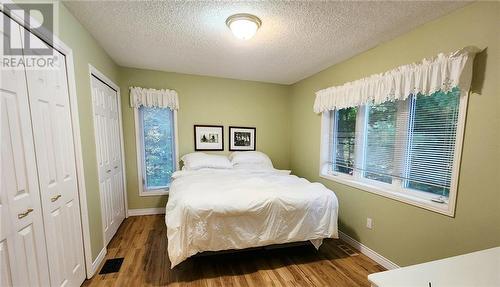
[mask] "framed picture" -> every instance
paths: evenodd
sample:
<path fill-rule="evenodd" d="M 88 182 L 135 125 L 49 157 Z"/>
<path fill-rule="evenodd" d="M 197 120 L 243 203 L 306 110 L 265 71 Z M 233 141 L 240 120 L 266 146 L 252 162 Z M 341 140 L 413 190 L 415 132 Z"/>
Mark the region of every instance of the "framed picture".
<path fill-rule="evenodd" d="M 205 125 L 194 125 L 194 133 L 195 147 L 195 151 L 223 151 L 224 149 L 223 126 Z"/>
<path fill-rule="evenodd" d="M 231 151 L 256 151 L 256 127 L 239 127 L 229 126 L 229 132 L 230 136 L 229 149 Z"/>

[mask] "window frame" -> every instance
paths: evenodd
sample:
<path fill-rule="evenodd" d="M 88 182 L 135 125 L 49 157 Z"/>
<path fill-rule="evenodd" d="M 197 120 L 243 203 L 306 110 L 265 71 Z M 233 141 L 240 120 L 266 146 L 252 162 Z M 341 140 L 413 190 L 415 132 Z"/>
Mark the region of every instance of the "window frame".
<path fill-rule="evenodd" d="M 465 126 L 469 93 L 466 91 L 460 91 L 458 119 L 456 133 L 456 143 L 454 152 L 453 165 L 449 195 L 447 203 L 438 203 L 430 200 L 439 197 L 438 195 L 399 186 L 368 179 L 358 176 L 356 171 L 351 175 L 346 174 L 334 171 L 332 167 L 334 152 L 334 147 L 333 142 L 335 123 L 335 111 L 326 111 L 321 114 L 321 127 L 320 150 L 319 173 L 320 178 L 322 178 L 395 200 L 401 202 L 452 217 L 455 216 L 456 201 L 457 195 L 463 143 L 465 131 Z M 359 164 L 358 159 L 364 157 L 365 150 L 359 143 L 359 137 L 357 137 L 355 150 L 356 150 L 355 162 Z M 362 110 L 364 119 L 366 122 L 366 106 L 358 106 L 358 115 Z M 356 130 L 356 135 L 360 126 L 357 119 Z M 364 127 L 362 133 L 366 138 Z M 361 152 L 364 155 L 358 156 Z"/>
<path fill-rule="evenodd" d="M 136 158 L 138 177 L 137 177 L 139 189 L 139 196 L 149 196 L 168 195 L 169 191 L 169 187 L 164 188 L 152 189 L 147 189 L 145 185 L 146 182 L 145 179 L 144 156 L 144 149 L 142 131 L 142 127 L 143 127 L 141 118 L 139 114 L 139 108 L 134 108 L 135 137 L 136 141 L 136 152 L 137 158 Z M 174 144 L 175 170 L 179 170 L 178 132 L 177 110 L 173 110 Z"/>

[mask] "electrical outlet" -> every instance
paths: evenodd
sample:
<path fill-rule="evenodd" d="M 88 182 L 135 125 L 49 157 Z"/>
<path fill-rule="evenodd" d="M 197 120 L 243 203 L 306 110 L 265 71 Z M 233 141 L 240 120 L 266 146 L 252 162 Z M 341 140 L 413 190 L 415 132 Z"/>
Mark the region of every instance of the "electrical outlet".
<path fill-rule="evenodd" d="M 368 217 L 366 221 L 366 227 L 369 229 L 373 229 L 373 222 L 372 218 L 370 218 Z"/>

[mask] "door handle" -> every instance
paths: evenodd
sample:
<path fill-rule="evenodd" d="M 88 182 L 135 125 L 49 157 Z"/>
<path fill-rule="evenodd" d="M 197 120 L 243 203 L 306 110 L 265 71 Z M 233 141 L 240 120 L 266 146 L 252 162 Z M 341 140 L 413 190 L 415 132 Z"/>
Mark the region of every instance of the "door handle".
<path fill-rule="evenodd" d="M 54 202 L 58 200 L 61 196 L 60 194 L 56 196 L 51 198 L 51 202 Z"/>
<path fill-rule="evenodd" d="M 19 213 L 18 215 L 18 219 L 21 219 L 25 217 L 30 213 L 34 211 L 34 209 L 33 208 L 29 208 L 23 213 Z"/>

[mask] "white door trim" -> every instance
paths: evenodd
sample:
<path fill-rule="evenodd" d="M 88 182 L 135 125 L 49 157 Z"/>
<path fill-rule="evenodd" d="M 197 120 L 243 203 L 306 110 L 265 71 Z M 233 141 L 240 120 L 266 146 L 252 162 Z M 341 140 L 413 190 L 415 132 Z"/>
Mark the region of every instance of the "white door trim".
<path fill-rule="evenodd" d="M 77 98 L 75 77 L 73 52 L 71 48 L 50 31 L 41 29 L 43 31 L 34 34 L 45 40 L 52 38 L 52 47 L 65 55 L 67 71 L 71 117 L 73 128 L 73 137 L 76 161 L 76 168 L 81 218 L 83 239 L 84 249 L 85 263 L 87 278 L 91 278 L 94 274 L 92 268 L 92 259 L 90 233 L 86 192 L 84 169 L 81 142 L 80 127 Z M 19 15 L 12 10 L 11 18 L 30 31 L 29 27 L 25 27 L 24 15 Z M 42 25 L 34 18 L 30 16 L 30 21 L 35 28 Z M 4 3 L 14 4 L 13 0 L 3 0 Z"/>
<path fill-rule="evenodd" d="M 94 76 L 116 91 L 118 100 L 117 106 L 119 118 L 119 131 L 120 135 L 121 155 L 122 172 L 123 190 L 125 217 L 126 219 L 128 216 L 128 211 L 127 190 L 125 168 L 124 140 L 123 133 L 122 111 L 121 102 L 121 95 L 119 86 L 116 84 L 104 74 L 97 69 L 93 65 L 89 64 L 89 81 L 91 93 L 93 89 L 92 82 L 92 76 Z M 104 220 L 102 222 L 103 241 L 106 246 L 105 232 Z M 92 103 L 92 114 L 94 118 L 94 107 Z M 96 128 L 94 122 L 94 135 L 96 135 Z M 97 156 L 96 152 L 96 159 L 98 162 Z M 105 245 L 103 249 L 107 249 Z"/>

